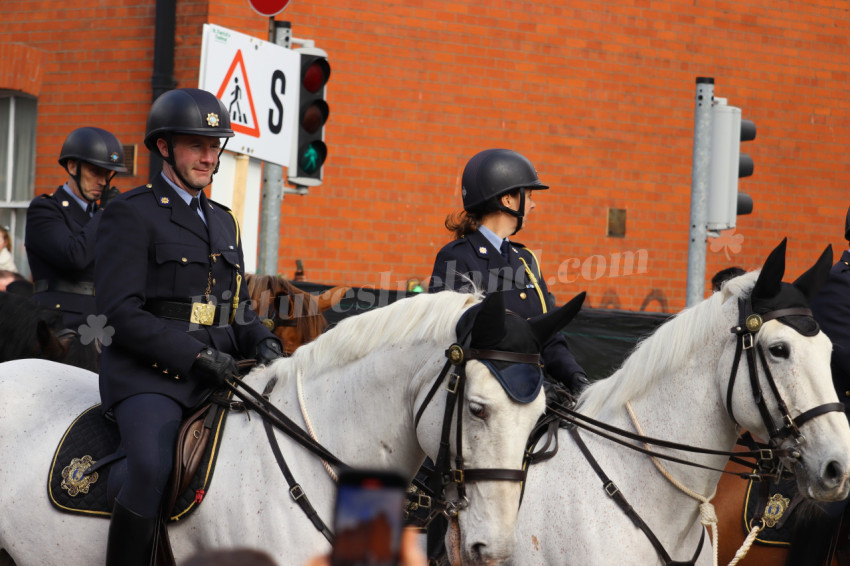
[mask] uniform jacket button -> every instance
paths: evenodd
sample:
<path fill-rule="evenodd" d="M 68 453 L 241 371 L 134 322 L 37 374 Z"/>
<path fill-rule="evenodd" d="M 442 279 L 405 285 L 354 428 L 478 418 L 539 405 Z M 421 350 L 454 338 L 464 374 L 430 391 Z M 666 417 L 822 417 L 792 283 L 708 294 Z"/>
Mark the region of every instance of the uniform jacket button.
<path fill-rule="evenodd" d="M 527 296 L 526 292 L 521 292 L 519 296 L 520 298 L 520 299 L 524 300 L 528 297 Z"/>
<path fill-rule="evenodd" d="M 184 264 L 185 263 L 188 261 L 186 257 L 182 257 L 181 260 Z"/>

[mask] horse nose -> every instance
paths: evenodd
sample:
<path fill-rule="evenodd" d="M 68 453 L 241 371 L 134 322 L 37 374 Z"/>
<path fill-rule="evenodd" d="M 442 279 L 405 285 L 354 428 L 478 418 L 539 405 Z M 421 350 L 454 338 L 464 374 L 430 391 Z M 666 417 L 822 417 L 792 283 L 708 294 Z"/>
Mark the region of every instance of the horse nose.
<path fill-rule="evenodd" d="M 486 552 L 486 544 L 480 542 L 472 545 L 471 550 L 471 554 L 473 561 L 473 563 L 478 564 L 483 563 Z"/>
<path fill-rule="evenodd" d="M 821 476 L 821 480 L 825 488 L 830 489 L 837 489 L 847 478 L 847 471 L 841 463 L 835 460 L 830 460 L 824 467 Z"/>

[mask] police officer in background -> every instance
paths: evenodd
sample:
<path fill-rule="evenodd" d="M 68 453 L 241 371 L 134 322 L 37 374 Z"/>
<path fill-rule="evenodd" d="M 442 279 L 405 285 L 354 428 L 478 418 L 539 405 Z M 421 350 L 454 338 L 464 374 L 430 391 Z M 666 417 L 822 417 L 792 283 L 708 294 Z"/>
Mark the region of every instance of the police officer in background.
<path fill-rule="evenodd" d="M 839 399 L 845 406 L 845 415 L 850 407 L 850 324 L 850 250 L 845 249 L 837 263 L 832 267 L 828 278 L 810 305 L 814 318 L 833 343 L 831 362 L 833 382 Z M 843 541 L 837 540 L 843 517 L 846 512 L 848 503 L 847 499 L 821 505 L 822 513 L 812 515 L 808 520 L 797 520 L 786 564 L 792 566 L 816 565 L 828 563 L 826 554 L 829 550 L 842 546 Z M 845 223 L 845 239 L 850 241 L 850 208 L 848 208 Z"/>
<path fill-rule="evenodd" d="M 29 264 L 34 282 L 34 300 L 48 307 L 61 311 L 65 326 L 75 330 L 86 321 L 88 315 L 95 314 L 94 259 L 95 237 L 100 218 L 97 200 L 102 200 L 103 205 L 119 191 L 109 184 L 116 173 L 125 172 L 123 148 L 115 136 L 104 129 L 93 127 L 83 127 L 74 130 L 67 137 L 61 149 L 59 163 L 69 175 L 67 182 L 54 193 L 37 197 L 30 203 L 27 213 L 25 244 Z"/>
<path fill-rule="evenodd" d="M 442 248 L 436 256 L 428 292 L 436 292 L 444 289 L 469 290 L 474 286 L 487 293 L 504 291 L 506 308 L 528 319 L 545 313 L 554 306 L 534 253 L 523 245 L 508 239 L 522 228 L 526 214 L 535 208 L 531 191 L 549 189 L 538 178 L 536 170 L 528 159 L 516 152 L 505 149 L 490 149 L 478 153 L 469 160 L 462 174 L 462 195 L 464 211 L 447 217 L 445 227 L 454 233 L 456 239 Z M 588 384 L 587 376 L 570 351 L 563 335 L 558 333 L 543 344 L 542 355 L 545 368 L 550 377 L 563 384 L 574 394 L 580 393 Z"/>
<path fill-rule="evenodd" d="M 235 357 L 252 357 L 263 365 L 282 355 L 281 344 L 247 307 L 249 298 L 244 279 L 244 262 L 238 224 L 229 209 L 206 198 L 202 189 L 211 183 L 223 148 L 221 139 L 233 136 L 228 113 L 219 99 L 207 91 L 185 88 L 165 92 L 152 104 L 146 126 L 145 145 L 163 159 L 163 170 L 150 184 L 133 189 L 115 200 L 104 213 L 97 242 L 95 276 L 97 308 L 114 330 L 111 344 L 104 348 L 100 369 L 100 391 L 103 411 L 111 411 L 119 427 L 125 463 L 110 473 L 109 494 L 114 500 L 107 547 L 106 566 L 146 566 L 152 563 L 161 516 L 168 511 L 160 508 L 173 463 L 175 442 L 182 419 L 237 371 Z"/>

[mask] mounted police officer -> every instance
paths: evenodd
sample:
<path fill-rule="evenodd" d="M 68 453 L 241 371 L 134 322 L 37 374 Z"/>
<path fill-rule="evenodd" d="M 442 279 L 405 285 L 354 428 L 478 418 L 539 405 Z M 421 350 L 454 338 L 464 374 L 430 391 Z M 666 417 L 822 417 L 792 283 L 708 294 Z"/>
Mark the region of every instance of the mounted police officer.
<path fill-rule="evenodd" d="M 227 110 L 216 96 L 200 89 L 184 88 L 165 92 L 152 104 L 146 126 L 145 145 L 163 159 L 163 170 L 150 184 L 133 189 L 115 200 L 103 215 L 96 250 L 97 306 L 115 332 L 101 359 L 100 390 L 103 410 L 112 412 L 119 428 L 127 463 L 111 472 L 109 490 L 115 497 L 107 548 L 106 566 L 151 565 L 162 510 L 162 498 L 172 468 L 176 435 L 185 414 L 202 403 L 237 370 L 235 357 L 252 357 L 264 364 L 282 355 L 281 344 L 246 306 L 249 299 L 244 279 L 244 262 L 238 224 L 229 209 L 206 198 L 202 189 L 211 183 L 223 148 L 221 140 L 234 136 Z"/>
<path fill-rule="evenodd" d="M 104 129 L 93 127 L 83 127 L 74 130 L 67 137 L 61 149 L 59 163 L 69 175 L 67 182 L 52 194 L 38 196 L 30 203 L 27 213 L 25 244 L 28 260 L 34 281 L 33 299 L 48 307 L 57 309 L 62 313 L 65 326 L 75 330 L 86 321 L 88 315 L 95 314 L 94 259 L 95 238 L 100 218 L 98 200 L 104 204 L 119 191 L 109 185 L 116 172 L 125 172 L 123 148 L 115 136 Z"/>
<path fill-rule="evenodd" d="M 554 306 L 535 254 L 523 245 L 508 239 L 522 228 L 526 215 L 536 207 L 531 192 L 550 188 L 539 181 L 536 170 L 528 159 L 517 152 L 505 149 L 490 149 L 478 153 L 469 160 L 462 174 L 462 193 L 464 212 L 446 217 L 446 226 L 457 238 L 442 248 L 436 256 L 428 292 L 436 292 L 444 289 L 469 290 L 474 286 L 488 293 L 499 291 L 504 293 L 506 308 L 528 319 L 544 313 Z M 589 384 L 586 375 L 570 351 L 562 334 L 555 334 L 543 347 L 542 356 L 547 373 L 577 395 Z"/>

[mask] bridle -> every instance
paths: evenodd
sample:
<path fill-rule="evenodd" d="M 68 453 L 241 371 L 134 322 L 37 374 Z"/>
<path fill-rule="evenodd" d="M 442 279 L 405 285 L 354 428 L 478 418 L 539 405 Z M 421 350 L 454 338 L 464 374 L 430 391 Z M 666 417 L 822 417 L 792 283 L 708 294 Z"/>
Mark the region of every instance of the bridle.
<path fill-rule="evenodd" d="M 766 322 L 789 316 L 813 316 L 809 308 L 789 308 L 773 310 L 763 314 L 753 313 L 751 299 L 738 298 L 739 316 L 738 324 L 730 330 L 736 335 L 736 348 L 726 395 L 726 410 L 733 422 L 740 427 L 732 408 L 732 396 L 742 354 L 746 352 L 753 398 L 769 434 L 768 449 L 760 449 L 757 445 L 748 453 L 730 453 L 692 447 L 650 438 L 620 430 L 580 414 L 564 406 L 550 411 L 570 423 L 569 430 L 577 445 L 600 479 L 608 495 L 620 506 L 636 527 L 643 531 L 666 565 L 693 565 L 701 553 L 705 531 L 703 532 L 695 553 L 689 562 L 673 561 L 657 537 L 626 500 L 624 496 L 601 468 L 579 435 L 578 428 L 583 428 L 603 437 L 653 457 L 708 469 L 712 468 L 655 452 L 620 440 L 599 430 L 604 429 L 632 440 L 686 451 L 724 455 L 740 463 L 736 456 L 756 456 L 760 473 L 749 474 L 751 479 L 769 475 L 773 471 L 780 478 L 782 471 L 768 470 L 770 466 L 775 468 L 779 457 L 786 456 L 796 460 L 801 457 L 798 447 L 806 441 L 799 429 L 802 425 L 818 416 L 835 411 L 844 413 L 845 408 L 841 402 L 823 403 L 792 418 L 775 382 L 761 344 L 756 342 L 756 336 Z M 770 414 L 760 382 L 756 352 L 767 382 L 780 410 L 780 427 Z M 790 438 L 794 441 L 794 447 L 782 448 L 783 441 Z"/>
<path fill-rule="evenodd" d="M 466 493 L 466 483 L 481 481 L 525 481 L 526 469 L 484 468 L 464 468 L 462 434 L 463 424 L 463 403 L 457 400 L 463 398 L 466 381 L 466 363 L 471 360 L 486 360 L 539 365 L 539 354 L 532 354 L 494 350 L 475 349 L 469 346 L 470 339 L 467 335 L 463 345 L 456 343 L 446 350 L 447 362 L 417 411 L 413 426 L 417 427 L 424 412 L 448 374 L 446 385 L 446 402 L 441 432 L 441 440 L 434 471 L 428 481 L 428 486 L 431 496 L 420 495 L 417 503 L 419 507 L 432 509 L 424 525 L 429 524 L 435 517 L 441 514 L 448 518 L 456 517 L 459 512 L 467 508 L 469 503 Z M 452 416 L 456 410 L 456 444 L 455 467 L 451 467 L 449 452 Z M 450 501 L 446 499 L 446 487 L 452 483 L 456 485 L 457 499 Z"/>
<path fill-rule="evenodd" d="M 446 389 L 447 398 L 436 470 L 432 477 L 435 496 L 419 495 L 419 506 L 432 509 L 428 522 L 437 516 L 454 517 L 469 504 L 465 486 L 466 482 L 494 480 L 513 481 L 524 481 L 526 476 L 525 469 L 464 469 L 462 447 L 462 403 L 456 402 L 463 397 L 466 379 L 465 365 L 468 360 L 490 360 L 516 363 L 539 364 L 539 354 L 530 354 L 470 348 L 468 335 L 464 342 L 466 347 L 456 343 L 444 352 L 447 360 L 416 415 L 413 428 L 418 427 L 419 420 L 448 374 Z M 237 376 L 233 376 L 234 384 L 226 382 L 226 388 L 242 401 L 229 403 L 230 409 L 239 409 L 243 405 L 255 411 L 262 417 L 268 439 L 278 465 L 290 487 L 290 494 L 316 528 L 329 542 L 333 543 L 333 534 L 318 515 L 300 485 L 296 481 L 284 459 L 271 428 L 277 428 L 305 448 L 329 463 L 340 468 L 350 467 L 325 448 L 269 401 L 269 397 L 277 381 L 276 377 L 270 380 L 262 394 L 255 391 Z M 455 468 L 451 468 L 449 450 L 452 415 L 456 408 L 457 415 Z M 453 482 L 457 485 L 458 500 L 446 501 L 444 487 Z M 455 369 L 449 374 L 450 367 Z"/>
<path fill-rule="evenodd" d="M 779 319 L 788 316 L 813 316 L 809 308 L 790 308 L 774 310 L 764 314 L 753 314 L 751 300 L 738 298 L 739 323 L 730 330 L 737 336 L 736 349 L 727 390 L 726 403 L 727 412 L 735 424 L 741 427 L 734 415 L 732 404 L 732 396 L 741 356 L 746 352 L 747 361 L 753 398 L 758 408 L 769 435 L 768 444 L 777 456 L 789 456 L 795 459 L 801 457 L 797 448 L 806 441 L 799 429 L 802 425 L 816 417 L 833 411 L 844 412 L 844 406 L 841 402 L 826 403 L 808 410 L 793 418 L 776 385 L 761 344 L 756 342 L 756 335 L 767 321 Z M 767 382 L 779 408 L 781 421 L 778 425 L 768 409 L 760 383 L 756 353 L 757 353 Z M 795 448 L 781 448 L 781 444 L 789 438 L 794 440 Z"/>

